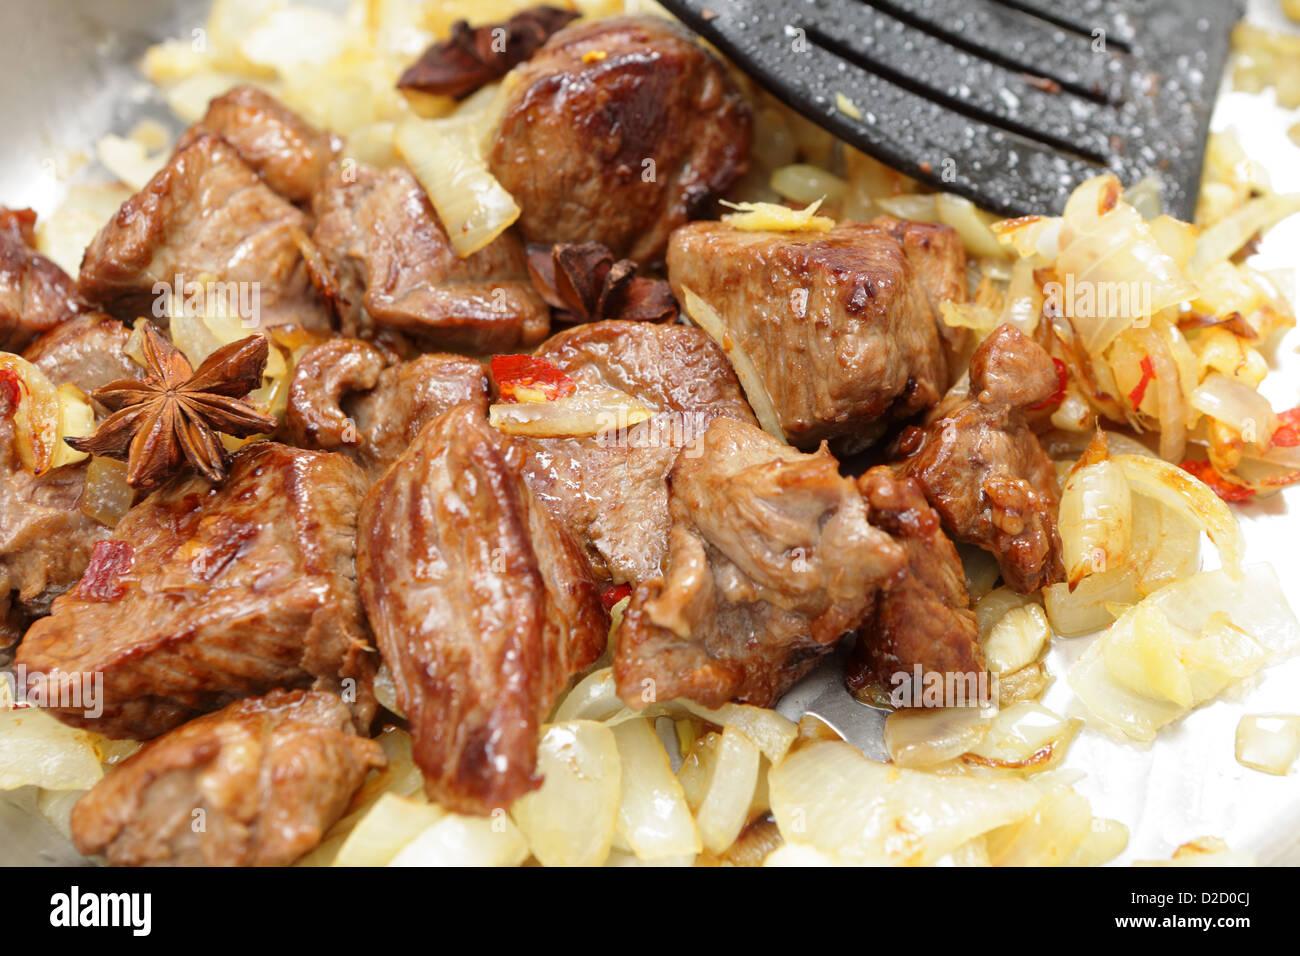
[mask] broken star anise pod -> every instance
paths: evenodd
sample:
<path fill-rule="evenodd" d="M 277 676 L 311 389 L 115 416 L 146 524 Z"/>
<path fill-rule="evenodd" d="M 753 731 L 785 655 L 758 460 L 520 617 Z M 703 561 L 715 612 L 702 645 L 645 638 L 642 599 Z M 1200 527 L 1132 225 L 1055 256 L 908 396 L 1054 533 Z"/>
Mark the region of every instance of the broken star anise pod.
<path fill-rule="evenodd" d="M 463 98 L 485 85 L 498 79 L 529 58 L 552 35 L 581 14 L 574 11 L 542 5 L 523 10 L 504 22 L 471 28 L 464 19 L 455 22 L 446 41 L 433 44 L 400 77 L 397 88 Z"/>
<path fill-rule="evenodd" d="M 553 309 L 553 317 L 557 322 L 579 323 L 604 319 L 624 319 L 658 322 L 676 319 L 678 307 L 667 281 L 637 276 L 637 263 L 629 259 L 615 260 L 608 248 L 597 242 L 580 244 L 530 245 L 527 251 L 527 264 L 531 280 L 542 298 Z"/>
<path fill-rule="evenodd" d="M 128 461 L 127 484 L 140 489 L 151 489 L 186 462 L 212 483 L 224 480 L 228 460 L 219 432 L 242 438 L 276 429 L 277 419 L 259 412 L 243 398 L 260 386 L 269 351 L 268 340 L 257 334 L 216 349 L 195 371 L 186 357 L 149 322 L 142 324 L 145 378 L 116 380 L 92 391 L 92 397 L 113 412 L 90 437 L 64 439 L 76 451 Z"/>

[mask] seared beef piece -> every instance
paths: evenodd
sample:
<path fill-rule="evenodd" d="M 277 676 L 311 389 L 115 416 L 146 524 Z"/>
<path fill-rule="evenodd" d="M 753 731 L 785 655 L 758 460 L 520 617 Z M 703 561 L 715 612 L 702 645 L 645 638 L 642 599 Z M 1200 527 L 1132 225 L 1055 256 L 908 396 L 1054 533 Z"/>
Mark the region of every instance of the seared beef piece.
<path fill-rule="evenodd" d="M 528 281 L 525 253 L 517 238 L 507 233 L 464 260 L 456 254 L 425 192 L 410 172 L 400 167 L 378 171 L 361 167 L 337 171 L 319 184 L 312 201 L 317 224 L 311 240 L 316 254 L 309 254 L 315 282 L 338 313 L 345 335 L 367 333 L 374 327 L 399 331 L 433 347 L 487 352 L 515 349 L 541 341 L 549 330 L 549 310 Z"/>
<path fill-rule="evenodd" d="M 64 466 L 35 477 L 24 470 L 13 442 L 14 432 L 9 410 L 0 408 L 0 618 L 8 621 L 7 633 L 0 633 L 0 647 L 12 642 L 14 632 L 24 631 L 30 618 L 48 613 L 52 600 L 77 582 L 89 561 L 94 543 L 108 536 L 111 531 L 85 515 L 80 507 L 87 467 L 85 463 Z M 86 392 L 113 380 L 139 376 L 141 370 L 123 352 L 129 333 L 119 321 L 95 312 L 72 319 L 53 328 L 28 348 L 24 355 L 56 384 L 72 383 Z"/>
<path fill-rule="evenodd" d="M 659 575 L 668 544 L 669 519 L 667 477 L 679 454 L 698 455 L 708 422 L 722 415 L 752 424 L 755 420 L 724 353 L 700 330 L 685 326 L 623 321 L 604 321 L 575 327 L 551 338 L 534 354 L 559 368 L 580 385 L 616 388 L 632 395 L 656 411 L 654 417 L 623 432 L 584 438 L 519 439 L 515 446 L 522 454 L 524 476 L 533 492 L 579 539 L 600 579 L 617 583 L 633 583 Z"/>
<path fill-rule="evenodd" d="M 985 669 L 977 622 L 970 606 L 963 567 L 955 547 L 942 530 L 939 516 L 927 502 L 919 481 L 898 477 L 889 466 L 877 466 L 858 478 L 858 486 L 867 504 L 869 522 L 895 539 L 906 553 L 908 572 L 877 595 L 875 611 L 861 630 L 846 673 L 849 686 L 857 690 L 876 680 L 888 692 L 899 686 L 895 676 L 902 674 L 911 682 L 917 665 L 923 674 L 934 672 L 945 675 L 977 675 Z"/>
<path fill-rule="evenodd" d="M 750 357 L 771 399 L 788 440 L 800 448 L 814 448 L 824 439 L 838 439 L 847 451 L 876 439 L 889 420 L 904 419 L 936 403 L 947 384 L 948 370 L 929 294 L 898 240 L 887 229 L 869 224 L 844 222 L 823 233 L 744 232 L 721 223 L 695 223 L 674 232 L 667 256 L 670 282 L 680 301 L 687 287 L 716 310 L 738 346 Z"/>
<path fill-rule="evenodd" d="M 398 701 L 411 726 L 415 761 L 423 772 L 429 797 L 449 810 L 484 815 L 541 784 L 535 772 L 538 730 L 571 677 L 594 662 L 604 649 L 608 625 L 591 572 L 573 540 L 536 500 L 505 456 L 508 439 L 487 424 L 478 404 L 465 404 L 427 423 L 409 449 L 371 490 L 363 506 L 358 535 L 358 563 L 363 601 L 384 659 L 393 673 Z"/>
<path fill-rule="evenodd" d="M 71 817 L 72 838 L 80 853 L 105 855 L 113 865 L 226 866 L 285 866 L 315 847 L 329 828 L 343 816 L 369 770 L 383 768 L 387 761 L 378 742 L 355 735 L 350 711 L 336 695 L 319 692 L 273 690 L 263 698 L 239 700 L 220 711 L 191 721 L 149 744 L 113 770 L 74 805 Z"/>
<path fill-rule="evenodd" d="M 210 283 L 209 293 L 226 292 L 227 302 L 241 294 L 237 283 L 244 283 L 239 305 L 256 306 L 261 326 L 295 323 L 315 329 L 328 328 L 328 316 L 313 289 L 295 235 L 310 229 L 308 216 L 271 190 L 221 137 L 202 132 L 174 154 L 166 166 L 103 227 L 85 252 L 79 280 L 81 292 L 120 318 L 131 321 L 140 316 L 158 316 L 156 282 L 178 295 L 189 295 L 187 288 L 175 289 L 178 277 L 183 284 Z"/>
<path fill-rule="evenodd" d="M 76 284 L 58 265 L 35 251 L 35 232 L 36 214 L 30 209 L 12 210 L 0 206 L 0 351 L 19 352 L 41 334 L 87 308 L 76 289 Z"/>
<path fill-rule="evenodd" d="M 711 213 L 715 197 L 731 186 L 745 169 L 751 133 L 751 113 L 722 64 L 681 27 L 658 18 L 624 17 L 580 22 L 555 34 L 527 63 L 517 69 L 509 86 L 504 118 L 489 156 L 490 169 L 521 206 L 520 224 L 529 241 L 548 243 L 601 242 L 617 257 L 645 262 L 660 257 L 674 227 Z"/>
<path fill-rule="evenodd" d="M 175 478 L 130 511 L 96 553 L 77 587 L 54 602 L 53 613 L 30 628 L 15 659 L 27 667 L 29 683 L 43 691 L 52 681 L 48 672 L 103 674 L 103 715 L 96 720 L 75 707 L 52 711 L 64 721 L 115 737 L 155 737 L 202 713 L 277 687 L 312 687 L 339 692 L 351 704 L 359 727 L 367 728 L 375 708 L 371 681 L 378 662 L 369 643 L 356 587 L 354 552 L 357 511 L 367 483 L 359 469 L 344 457 L 260 441 L 234 454 L 228 480 L 218 488 L 195 476 Z"/>
<path fill-rule="evenodd" d="M 130 332 L 120 321 L 102 313 L 88 313 L 63 323 L 43 335 L 26 350 L 24 357 L 40 368 L 54 384 L 72 383 L 87 393 L 112 381 L 141 376 L 142 368 L 126 355 L 125 351 Z"/>
<path fill-rule="evenodd" d="M 711 707 L 733 699 L 767 707 L 832 648 L 839 637 L 858 628 L 870 612 L 876 591 L 904 573 L 905 555 L 887 534 L 868 524 L 866 505 L 852 481 L 839 475 L 837 460 L 823 448 L 811 456 L 788 447 L 754 426 L 721 417 L 710 424 L 701 457 L 679 457 L 670 479 L 673 523 L 665 576 L 643 582 L 635 589 L 616 638 L 614 673 L 620 696 L 632 706 L 644 706 L 647 689 L 658 701 L 684 696 Z"/>
<path fill-rule="evenodd" d="M 0 414 L 0 617 L 8 617 L 13 627 L 22 628 L 29 618 L 47 613 L 53 600 L 76 582 L 89 562 L 94 544 L 112 532 L 85 515 L 79 507 L 85 479 L 86 465 L 64 466 L 35 477 L 23 469 L 14 445 L 14 426 L 8 414 Z"/>
<path fill-rule="evenodd" d="M 316 346 L 304 353 L 297 363 L 289 395 L 287 422 L 290 439 L 297 445 L 344 452 L 359 463 L 373 482 L 402 454 L 427 422 L 459 404 L 474 403 L 485 413 L 487 401 L 487 375 L 481 363 L 456 355 L 429 354 L 385 368 L 385 356 L 364 340 L 340 338 Z"/>
<path fill-rule="evenodd" d="M 340 151 L 341 145 L 331 134 L 318 130 L 266 92 L 252 86 L 239 86 L 212 100 L 206 114 L 178 143 L 178 149 L 183 149 L 191 139 L 204 132 L 217 134 L 233 146 L 245 163 L 261 176 L 271 189 L 293 202 L 308 201 L 316 184 L 324 177 Z"/>
<path fill-rule="evenodd" d="M 901 437 L 897 450 L 905 456 L 897 466 L 902 474 L 918 478 L 930 503 L 941 516 L 945 530 L 957 540 L 975 544 L 997 557 L 1005 584 L 1024 594 L 1062 580 L 1064 573 L 1056 523 L 1059 500 L 1055 468 L 1025 421 L 1024 410 L 1053 396 L 1059 385 L 1052 358 L 1038 345 L 1009 324 L 999 327 L 977 348 L 971 360 L 969 397 L 945 402 L 946 412 L 920 429 L 911 429 Z"/>
<path fill-rule="evenodd" d="M 943 224 L 902 220 L 889 216 L 878 216 L 868 224 L 885 229 L 899 241 L 910 265 L 917 274 L 930 298 L 939 332 L 945 344 L 950 377 L 956 375 L 966 364 L 964 351 L 968 346 L 969 330 L 947 325 L 940 316 L 939 304 L 946 301 L 965 302 L 968 298 L 967 259 L 964 246 L 956 230 Z"/>

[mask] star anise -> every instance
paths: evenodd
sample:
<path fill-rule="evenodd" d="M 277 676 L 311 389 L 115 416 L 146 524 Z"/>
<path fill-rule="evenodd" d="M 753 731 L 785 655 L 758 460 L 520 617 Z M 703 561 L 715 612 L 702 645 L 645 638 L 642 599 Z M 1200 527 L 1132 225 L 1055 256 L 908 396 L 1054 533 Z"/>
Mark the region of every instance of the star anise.
<path fill-rule="evenodd" d="M 544 301 L 552 307 L 554 320 L 561 322 L 577 323 L 607 319 L 626 319 L 658 322 L 674 320 L 678 313 L 678 307 L 667 281 L 637 276 L 637 263 L 629 259 L 615 260 L 610 250 L 599 242 L 577 244 L 529 245 L 527 252 L 528 269 L 533 283 Z"/>
<path fill-rule="evenodd" d="M 527 60 L 552 35 L 581 14 L 574 11 L 540 5 L 523 10 L 503 22 L 470 28 L 467 21 L 459 20 L 452 25 L 449 38 L 430 47 L 399 77 L 398 88 L 451 96 L 462 99 L 483 86 L 500 78 L 517 65 Z"/>
<path fill-rule="evenodd" d="M 92 391 L 92 397 L 113 412 L 90 437 L 64 439 L 75 450 L 128 462 L 127 484 L 144 490 L 154 487 L 186 462 L 211 482 L 224 480 L 228 459 L 218 433 L 244 437 L 275 430 L 278 419 L 260 413 L 243 399 L 260 385 L 270 349 L 266 337 L 258 334 L 229 344 L 211 353 L 195 372 L 187 358 L 148 321 L 142 325 L 146 373 L 143 380 L 125 379 L 114 381 Z"/>

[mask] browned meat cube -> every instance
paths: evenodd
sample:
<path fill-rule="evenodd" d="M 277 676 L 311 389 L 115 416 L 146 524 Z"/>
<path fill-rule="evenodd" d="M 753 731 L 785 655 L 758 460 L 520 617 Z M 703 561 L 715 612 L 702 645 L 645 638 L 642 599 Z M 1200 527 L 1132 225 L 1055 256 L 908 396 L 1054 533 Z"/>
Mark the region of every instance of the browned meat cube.
<path fill-rule="evenodd" d="M 428 423 L 408 450 L 372 488 L 363 507 L 358 536 L 358 563 L 363 599 L 383 657 L 393 674 L 398 702 L 410 724 L 415 762 L 423 771 L 428 797 L 451 811 L 485 815 L 541 784 L 535 772 L 538 729 L 572 676 L 593 663 L 604 649 L 608 625 L 592 575 L 576 544 L 539 504 L 506 458 L 506 438 L 487 425 L 479 406 L 467 403 Z"/>
<path fill-rule="evenodd" d="M 931 673 L 962 678 L 961 688 L 986 670 L 975 616 L 971 610 L 962 563 L 954 545 L 942 531 L 939 516 L 928 503 L 917 480 L 898 477 L 889 466 L 877 466 L 858 478 L 858 486 L 867 502 L 869 522 L 892 536 L 903 547 L 908 563 L 907 573 L 879 592 L 873 614 L 862 628 L 846 672 L 849 686 L 858 691 L 875 680 L 887 693 L 910 686 L 918 696 L 922 689 L 914 682 L 917 667 L 923 676 Z M 914 703 L 917 699 L 904 694 L 904 699 Z M 944 701 L 953 707 L 960 701 Z"/>
<path fill-rule="evenodd" d="M 751 133 L 751 113 L 722 64 L 681 27 L 657 18 L 627 17 L 578 22 L 559 32 L 512 75 L 502 124 L 489 156 L 490 169 L 521 206 L 520 224 L 529 241 L 549 243 L 601 242 L 618 258 L 628 257 L 644 262 L 661 257 L 673 228 L 710 213 L 716 196 L 728 189 L 744 171 Z"/>
<path fill-rule="evenodd" d="M 15 663 L 24 664 L 34 699 L 51 700 L 58 675 L 103 675 L 102 714 L 93 717 L 78 706 L 51 709 L 61 720 L 115 737 L 152 738 L 204 712 L 277 687 L 314 687 L 341 693 L 352 706 L 359 727 L 367 727 L 375 709 L 371 680 L 377 663 L 367 635 L 356 586 L 354 551 L 357 512 L 366 487 L 363 474 L 347 458 L 261 441 L 234 454 L 227 482 L 215 488 L 199 477 L 178 477 L 131 510 L 97 551 L 77 587 L 55 601 L 51 615 L 33 624 L 19 648 Z"/>
<path fill-rule="evenodd" d="M 664 576 L 641 583 L 634 591 L 617 636 L 614 669 L 619 695 L 635 708 L 652 699 L 689 698 L 710 707 L 734 699 L 762 706 L 771 705 L 846 633 L 857 629 L 871 609 L 877 590 L 903 573 L 905 556 L 887 534 L 869 525 L 863 499 L 851 480 L 840 476 L 837 461 L 824 448 L 809 456 L 777 441 L 757 427 L 720 417 L 707 429 L 702 456 L 679 458 L 670 479 L 673 526 Z"/>
<path fill-rule="evenodd" d="M 887 230 L 876 225 L 846 222 L 822 233 L 746 232 L 718 223 L 695 223 L 674 232 L 667 257 L 670 282 L 680 301 L 688 288 L 716 310 L 735 343 L 752 361 L 790 443 L 811 449 L 827 438 L 850 451 L 876 439 L 889 421 L 904 419 L 936 403 L 947 385 L 948 372 L 934 310 L 925 287 L 899 241 Z"/>
<path fill-rule="evenodd" d="M 698 454 L 708 422 L 721 415 L 750 423 L 755 422 L 725 355 L 702 331 L 687 326 L 624 321 L 604 321 L 577 326 L 552 337 L 534 353 L 583 386 L 614 388 L 628 393 L 654 410 L 653 418 L 622 431 L 590 437 L 522 438 L 515 445 L 523 454 L 523 472 L 533 492 L 581 542 L 599 578 L 616 583 L 632 583 L 661 574 L 670 525 L 667 478 L 679 454 Z"/>
<path fill-rule="evenodd" d="M 38 366 L 54 384 L 71 383 L 87 393 L 112 381 L 141 376 L 141 367 L 131 360 L 125 351 L 130 332 L 119 320 L 101 313 L 88 313 L 65 322 L 44 334 L 25 351 L 24 358 Z"/>
<path fill-rule="evenodd" d="M 459 258 L 425 192 L 410 172 L 400 167 L 377 171 L 361 167 L 335 172 L 318 186 L 312 202 L 317 224 L 311 240 L 318 253 L 311 257 L 315 282 L 338 312 L 344 334 L 368 333 L 372 327 L 399 331 L 432 347 L 487 352 L 526 347 L 543 339 L 549 328 L 549 310 L 529 282 L 524 251 L 518 240 L 508 232 L 466 259 Z"/>
<path fill-rule="evenodd" d="M 295 445 L 341 451 L 358 462 L 373 482 L 406 450 L 425 423 L 456 406 L 473 402 L 485 413 L 487 401 L 487 374 L 480 363 L 457 355 L 429 354 L 386 367 L 386 356 L 366 341 L 339 337 L 309 349 L 297 362 L 289 394 L 287 424 L 290 437 Z"/>
<path fill-rule="evenodd" d="M 316 184 L 324 177 L 340 151 L 341 145 L 331 134 L 317 129 L 266 92 L 252 86 L 239 86 L 212 100 L 206 114 L 180 141 L 177 148 L 183 148 L 191 138 L 204 132 L 217 134 L 233 146 L 247 165 L 260 175 L 271 189 L 293 202 L 308 201 Z"/>
<path fill-rule="evenodd" d="M 104 854 L 113 865 L 223 866 L 286 866 L 312 849 L 345 811 L 370 769 L 385 767 L 386 759 L 378 742 L 355 735 L 350 711 L 337 696 L 320 692 L 274 690 L 264 697 L 238 701 L 218 712 L 195 719 L 152 742 L 118 766 L 75 804 L 71 817 L 72 838 L 80 853 Z"/>
<path fill-rule="evenodd" d="M 910 264 L 919 277 L 931 300 L 940 334 L 943 339 L 951 377 L 965 366 L 967 357 L 965 353 L 970 336 L 969 330 L 948 325 L 939 318 L 939 304 L 946 301 L 965 302 L 968 298 L 967 257 L 961 238 L 955 229 L 942 224 L 901 220 L 888 216 L 881 216 L 871 220 L 870 225 L 885 229 L 899 241 Z"/>
<path fill-rule="evenodd" d="M 942 519 L 945 530 L 957 540 L 977 545 L 997 557 L 1005 584 L 1024 594 L 1064 579 L 1057 520 L 1059 494 L 1054 466 L 1025 420 L 1025 410 L 1050 399 L 1060 387 L 1056 367 L 1044 349 L 1010 325 L 1000 326 L 977 348 L 971 360 L 969 396 L 945 398 L 943 414 L 920 429 L 911 429 L 901 437 L 898 448 L 903 457 L 897 466 L 902 474 L 916 478 Z"/>
<path fill-rule="evenodd" d="M 86 250 L 78 283 L 83 294 L 127 322 L 142 316 L 165 320 L 166 293 L 189 297 L 191 285 L 202 283 L 208 295 L 220 296 L 251 325 L 267 326 L 294 323 L 310 328 L 329 328 L 327 312 L 315 294 L 296 237 L 310 229 L 308 216 L 271 190 L 222 138 L 201 132 L 174 154 L 165 167 L 104 226 Z"/>
<path fill-rule="evenodd" d="M 20 352 L 39 335 L 88 308 L 77 292 L 76 284 L 58 265 L 35 251 L 35 232 L 36 214 L 30 209 L 11 210 L 0 206 L 0 351 Z"/>

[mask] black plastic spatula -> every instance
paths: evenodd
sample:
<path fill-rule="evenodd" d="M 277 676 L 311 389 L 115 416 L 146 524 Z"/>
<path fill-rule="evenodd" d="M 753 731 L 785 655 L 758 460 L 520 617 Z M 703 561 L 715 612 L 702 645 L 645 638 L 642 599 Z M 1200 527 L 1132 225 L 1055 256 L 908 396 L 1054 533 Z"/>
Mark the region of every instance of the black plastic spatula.
<path fill-rule="evenodd" d="M 782 101 L 847 142 L 935 188 L 965 196 L 983 208 L 1008 216 L 1060 211 L 1074 185 L 1111 170 L 1128 186 L 1150 173 L 1161 181 L 1165 211 L 1185 220 L 1193 218 L 1210 115 L 1228 51 L 1230 30 L 1244 11 L 1239 0 L 765 0 L 659 0 Z"/>

